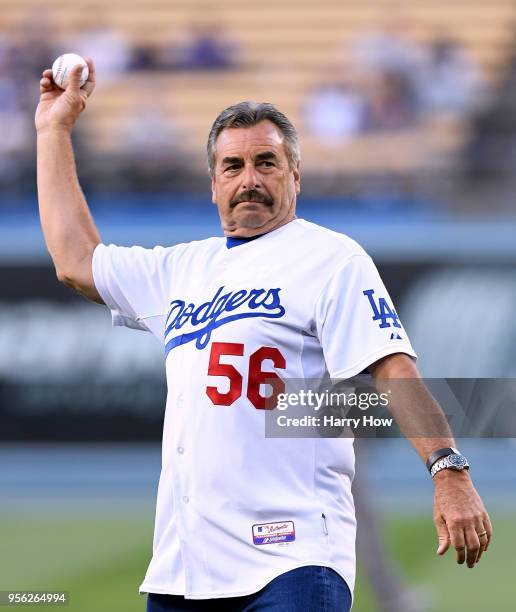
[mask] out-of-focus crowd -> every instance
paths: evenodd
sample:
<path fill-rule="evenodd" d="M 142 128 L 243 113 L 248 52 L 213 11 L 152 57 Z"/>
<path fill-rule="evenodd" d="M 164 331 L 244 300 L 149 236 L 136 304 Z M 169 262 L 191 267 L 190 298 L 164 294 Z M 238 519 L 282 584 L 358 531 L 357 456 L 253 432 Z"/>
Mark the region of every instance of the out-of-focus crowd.
<path fill-rule="evenodd" d="M 415 126 L 423 118 L 433 114 L 449 113 L 465 118 L 480 107 L 485 99 L 487 88 L 479 69 L 467 51 L 447 32 L 438 33 L 429 44 L 418 44 L 411 39 L 403 21 L 386 21 L 382 30 L 359 33 L 351 47 L 352 67 L 345 75 L 338 65 L 327 68 L 325 75 L 308 95 L 304 103 L 305 114 L 310 132 L 320 140 L 337 144 L 362 132 L 405 130 Z"/>
<path fill-rule="evenodd" d="M 408 36 L 404 22 L 392 20 L 376 31 L 358 32 L 352 45 L 341 52 L 347 55 L 346 69 L 338 60 L 332 65 L 322 66 L 318 76 L 299 102 L 302 120 L 301 131 L 329 150 L 360 134 L 376 132 L 393 132 L 412 129 L 424 118 L 436 113 L 448 113 L 467 118 L 486 98 L 487 88 L 479 69 L 466 50 L 447 33 L 441 32 L 427 45 L 416 43 Z M 0 189 L 5 194 L 22 194 L 34 191 L 35 139 L 33 117 L 38 95 L 38 83 L 42 69 L 51 65 L 56 56 L 69 50 L 95 59 L 98 73 L 102 75 L 102 85 L 114 83 L 130 71 L 153 72 L 259 70 L 257 66 L 247 67 L 241 59 L 240 44 L 224 26 L 215 22 L 211 25 L 193 26 L 181 43 L 174 41 L 159 46 L 130 44 L 121 32 L 100 17 L 83 18 L 77 31 L 70 33 L 69 41 L 54 43 L 52 14 L 39 11 L 30 14 L 14 29 L 0 28 Z M 145 100 L 136 100 L 128 129 L 120 133 L 115 149 L 120 152 L 119 180 L 115 182 L 117 187 L 133 190 L 171 189 L 180 184 L 183 170 L 176 153 L 181 147 L 181 117 L 173 117 L 153 104 L 151 91 Z M 77 155 L 87 158 L 89 144 L 79 130 L 74 134 Z M 162 172 L 168 164 L 170 172 Z M 95 175 L 87 178 L 95 183 Z"/>
<path fill-rule="evenodd" d="M 103 77 L 100 86 L 115 82 L 129 71 L 169 71 L 230 70 L 237 65 L 238 49 L 218 26 L 208 27 L 193 27 L 188 41 L 181 44 L 171 43 L 162 47 L 130 46 L 123 33 L 97 17 L 83 18 L 79 28 L 69 36 L 69 40 L 55 42 L 53 18 L 50 13 L 38 10 L 30 13 L 14 30 L 0 27 L 0 188 L 4 195 L 26 193 L 34 190 L 35 139 L 33 117 L 39 94 L 38 85 L 42 70 L 51 66 L 55 58 L 64 52 L 74 52 L 86 57 L 94 57 L 98 73 Z M 166 142 L 175 146 L 179 144 L 159 111 L 148 102 L 137 106 L 135 121 L 127 123 L 133 127 L 121 135 L 120 152 L 139 150 L 142 164 L 141 180 L 145 184 L 146 170 L 153 179 L 152 163 L 159 163 Z M 86 154 L 79 130 L 74 136 L 78 155 Z M 5 198 L 1 198 L 2 204 L 9 204 Z M 137 180 L 131 187 L 138 188 Z"/>

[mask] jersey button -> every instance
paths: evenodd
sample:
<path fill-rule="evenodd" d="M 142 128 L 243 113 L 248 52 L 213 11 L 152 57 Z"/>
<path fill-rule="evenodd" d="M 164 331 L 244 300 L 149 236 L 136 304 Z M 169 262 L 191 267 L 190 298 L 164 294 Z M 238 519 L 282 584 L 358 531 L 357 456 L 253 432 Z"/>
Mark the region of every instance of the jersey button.
<path fill-rule="evenodd" d="M 184 399 L 184 395 L 182 394 L 180 394 L 177 399 L 178 403 L 182 403 Z"/>
<path fill-rule="evenodd" d="M 190 503 L 189 502 L 189 497 L 187 496 L 183 496 L 183 502 L 186 504 Z"/>
<path fill-rule="evenodd" d="M 184 452 L 184 448 L 180 446 L 178 448 L 177 446 L 177 451 L 179 454 L 183 454 Z"/>

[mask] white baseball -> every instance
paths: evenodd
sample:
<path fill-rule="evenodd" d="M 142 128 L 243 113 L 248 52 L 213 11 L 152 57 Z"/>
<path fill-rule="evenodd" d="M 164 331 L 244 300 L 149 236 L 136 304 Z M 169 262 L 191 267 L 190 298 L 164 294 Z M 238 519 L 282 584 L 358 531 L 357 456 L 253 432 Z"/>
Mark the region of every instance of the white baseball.
<path fill-rule="evenodd" d="M 58 57 L 54 62 L 52 66 L 53 77 L 54 83 L 64 90 L 67 86 L 70 73 L 76 64 L 83 64 L 84 66 L 80 79 L 80 88 L 84 85 L 88 78 L 89 74 L 89 69 L 84 59 L 80 55 L 72 53 L 67 53 Z"/>

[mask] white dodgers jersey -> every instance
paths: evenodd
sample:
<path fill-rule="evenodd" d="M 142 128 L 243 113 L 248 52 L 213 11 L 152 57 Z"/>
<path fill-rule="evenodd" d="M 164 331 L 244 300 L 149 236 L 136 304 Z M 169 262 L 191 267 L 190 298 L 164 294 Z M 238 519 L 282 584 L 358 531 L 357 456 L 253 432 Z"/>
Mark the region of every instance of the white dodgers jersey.
<path fill-rule="evenodd" d="M 168 394 L 163 433 L 162 464 L 157 501 L 153 556 L 139 592 L 178 594 L 194 599 L 240 596 L 256 592 L 281 573 L 306 565 L 329 566 L 341 575 L 353 593 L 355 577 L 355 516 L 351 488 L 355 468 L 352 438 L 266 438 L 264 420 L 266 404 L 262 383 L 266 379 L 297 379 L 350 378 L 380 358 L 400 351 L 416 357 L 375 266 L 363 249 L 348 237 L 298 218 L 271 232 L 231 248 L 223 237 L 152 249 L 98 245 L 93 255 L 93 273 L 97 290 L 112 312 L 113 323 L 150 331 L 162 342 L 166 359 Z"/>

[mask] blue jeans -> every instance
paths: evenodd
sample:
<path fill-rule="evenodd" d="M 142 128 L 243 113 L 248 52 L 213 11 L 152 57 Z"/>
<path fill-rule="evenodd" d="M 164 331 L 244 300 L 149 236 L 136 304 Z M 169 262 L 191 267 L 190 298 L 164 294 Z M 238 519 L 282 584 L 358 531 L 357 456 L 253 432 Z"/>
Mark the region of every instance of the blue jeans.
<path fill-rule="evenodd" d="M 351 605 L 351 593 L 344 579 L 332 569 L 319 566 L 304 566 L 279 575 L 258 592 L 246 596 L 197 600 L 187 599 L 178 595 L 149 594 L 147 601 L 147 612 L 218 612 L 222 611 L 227 612 L 349 612 Z"/>

